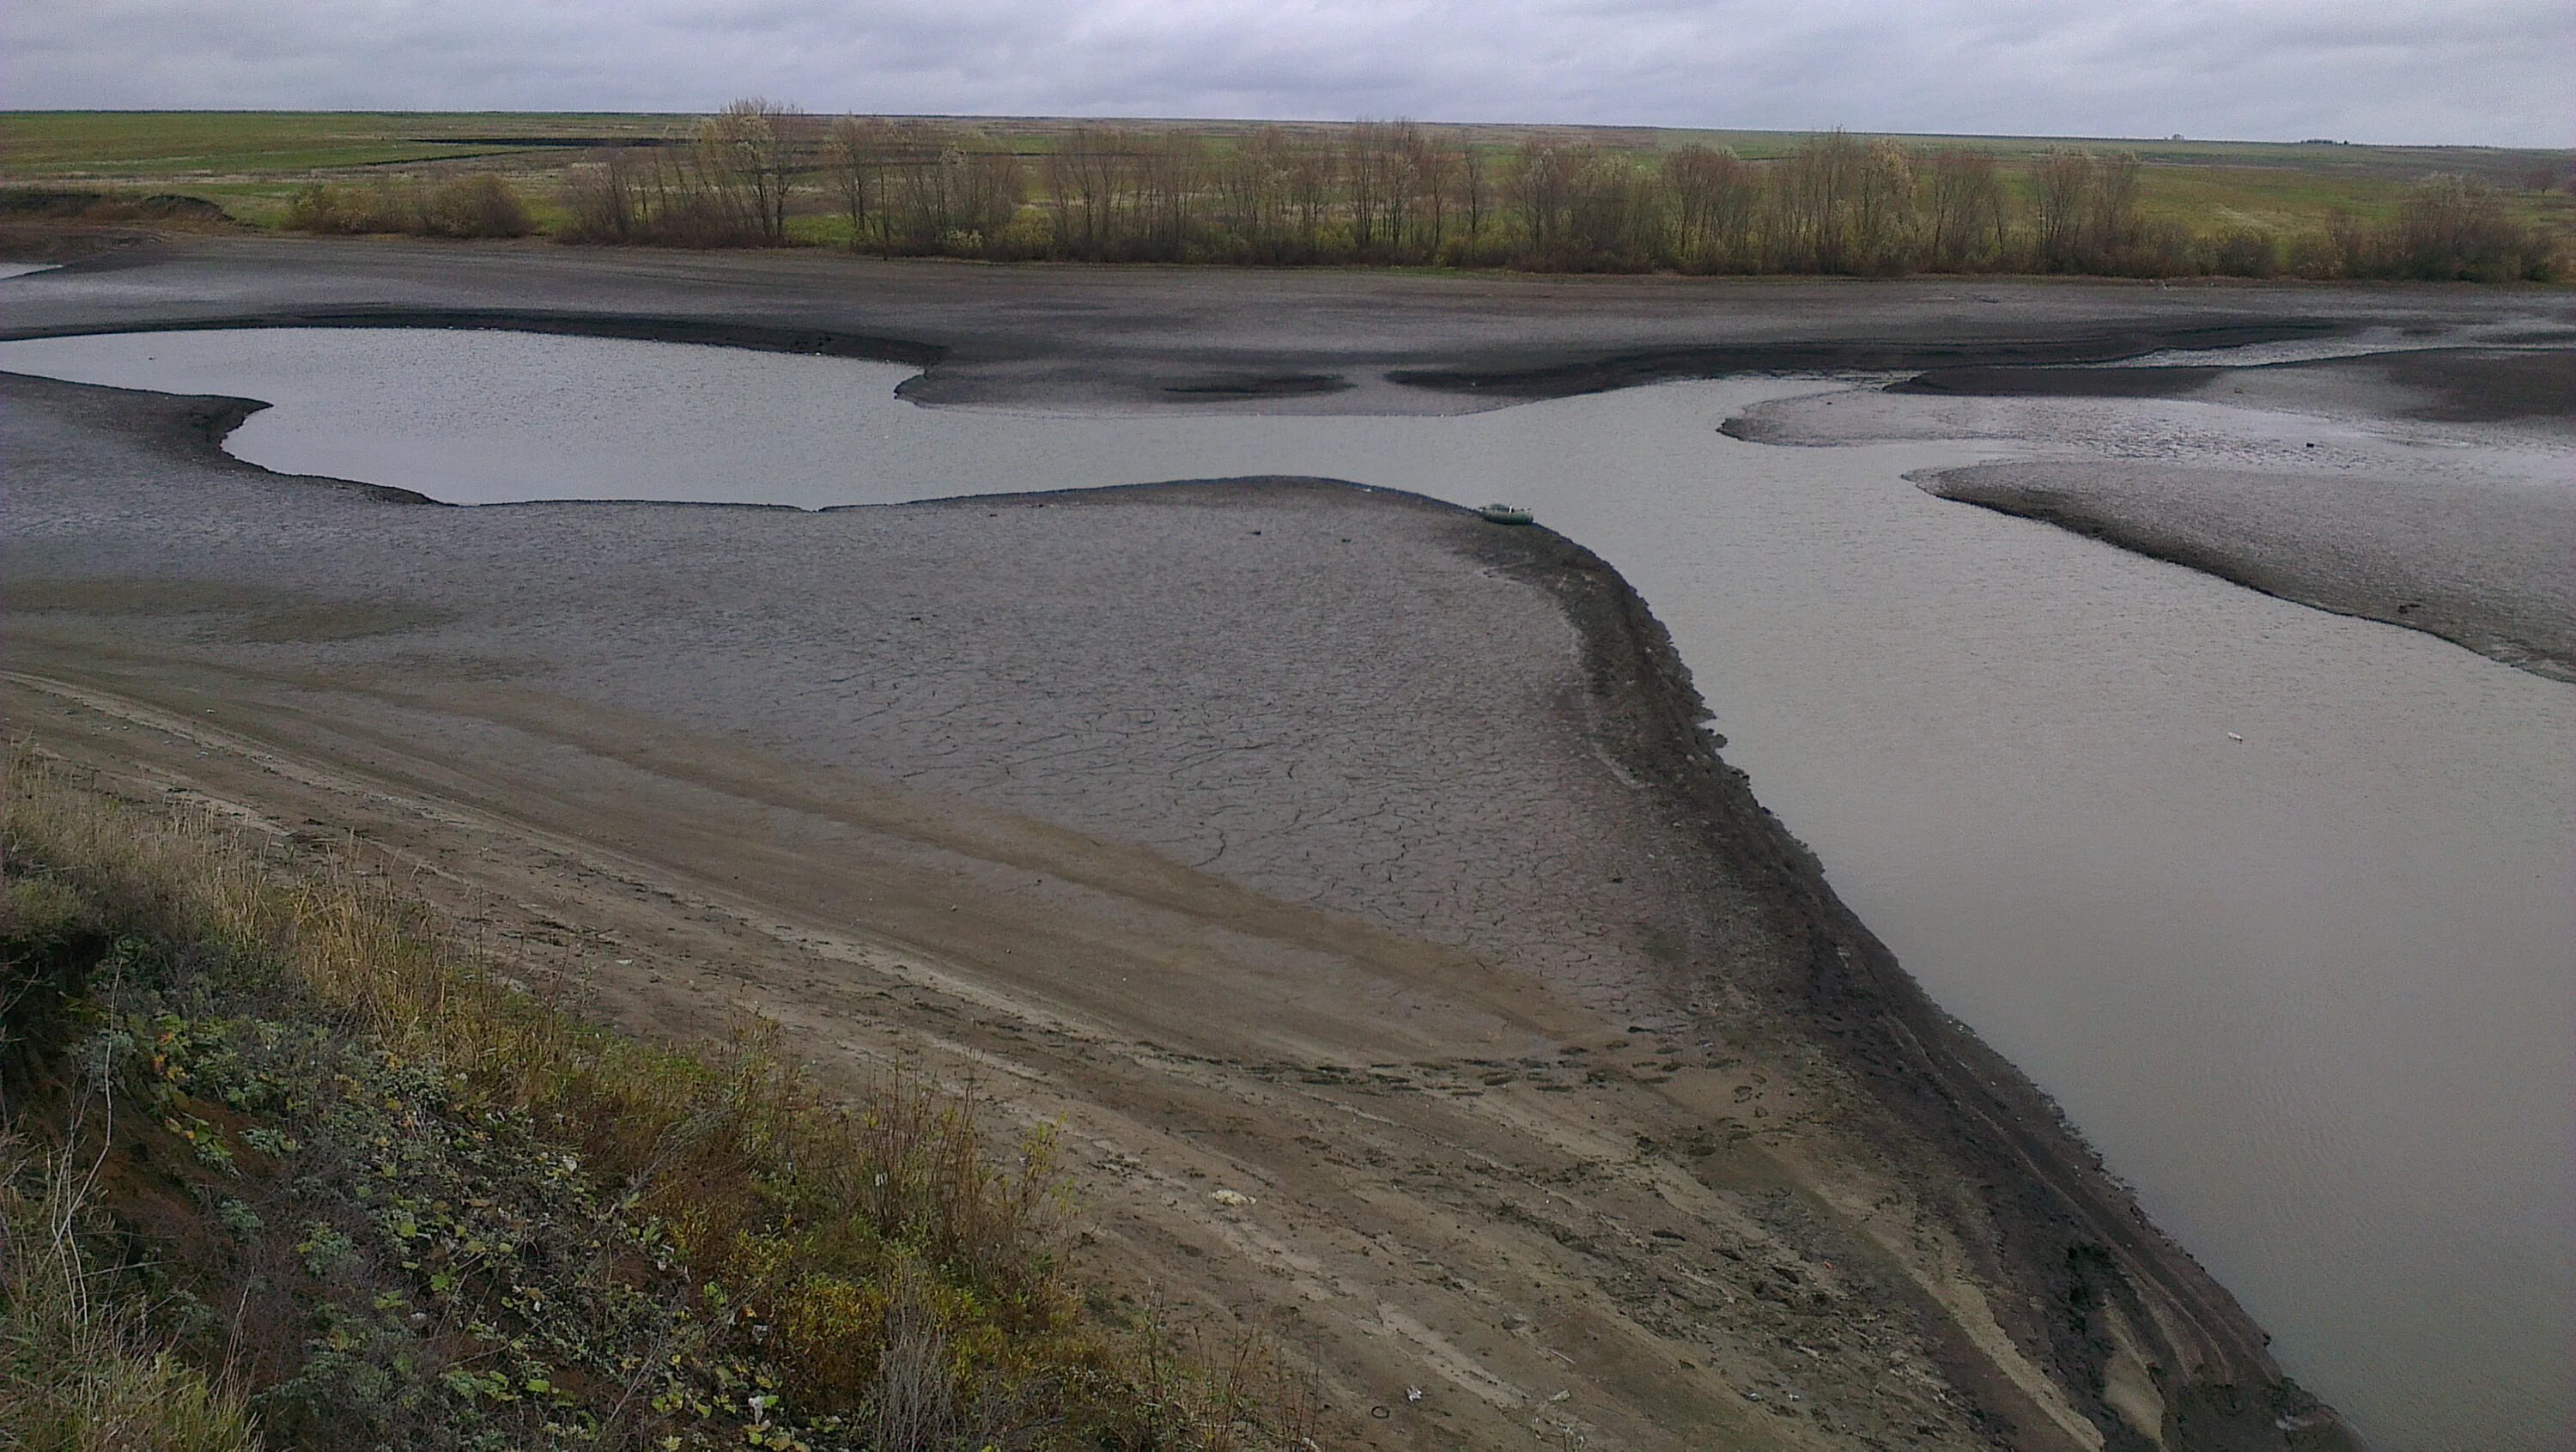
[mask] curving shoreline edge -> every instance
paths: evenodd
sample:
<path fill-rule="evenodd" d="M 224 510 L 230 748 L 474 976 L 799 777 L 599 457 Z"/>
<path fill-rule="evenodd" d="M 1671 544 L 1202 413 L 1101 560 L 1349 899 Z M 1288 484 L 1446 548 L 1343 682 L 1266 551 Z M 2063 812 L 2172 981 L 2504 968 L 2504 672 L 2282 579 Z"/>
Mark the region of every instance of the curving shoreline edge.
<path fill-rule="evenodd" d="M 2040 1358 L 2067 1388 L 2093 1390 L 2087 1417 L 2116 1436 L 2122 1419 L 2102 1394 L 2123 1331 L 2148 1342 L 2167 1403 L 2170 1447 L 2362 1447 L 2342 1418 L 2280 1370 L 2267 1351 L 2269 1337 L 2205 1268 L 2155 1226 L 2050 1098 L 1962 1022 L 1942 1009 L 1833 890 L 1816 855 L 1753 795 L 1748 777 L 1723 759 L 1702 723 L 1707 709 L 1664 625 L 1616 569 L 1578 543 L 1544 530 L 1486 531 L 1482 556 L 1553 593 L 1581 637 L 1592 685 L 1614 730 L 1608 747 L 1699 824 L 1704 845 L 1729 868 L 1766 885 L 1765 900 L 1809 945 L 1804 995 L 1790 1004 L 1885 1104 L 2012 1197 L 1996 1213 L 2020 1234 L 1997 1252 L 2005 1278 L 2075 1312 L 2044 1325 Z"/>
<path fill-rule="evenodd" d="M 2524 622 L 2501 624 L 2486 612 L 2461 608 L 2461 602 L 2420 598 L 2428 592 L 2367 587 L 2286 561 L 2226 548 L 2150 518 L 2134 517 L 2029 476 L 2027 467 L 1980 465 L 1910 474 L 1906 478 L 1934 497 L 2048 525 L 2304 607 L 2428 634 L 2513 668 L 2556 681 L 2576 682 L 2576 636 L 2553 640 L 2547 628 Z"/>

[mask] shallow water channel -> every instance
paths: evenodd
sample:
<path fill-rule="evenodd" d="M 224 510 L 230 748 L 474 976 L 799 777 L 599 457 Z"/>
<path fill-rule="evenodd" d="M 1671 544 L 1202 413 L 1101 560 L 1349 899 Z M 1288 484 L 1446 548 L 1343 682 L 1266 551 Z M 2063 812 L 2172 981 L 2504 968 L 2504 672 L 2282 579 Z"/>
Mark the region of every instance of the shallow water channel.
<path fill-rule="evenodd" d="M 0 368 L 91 382 L 272 400 L 228 445 L 270 469 L 372 480 L 462 503 L 594 497 L 827 505 L 1246 474 L 1322 474 L 1473 503 L 1508 498 L 1609 559 L 1667 622 L 1758 795 L 1818 851 L 1838 889 L 1936 996 L 2055 1095 L 2152 1211 L 2275 1331 L 2282 1361 L 2392 1452 L 2559 1447 L 2570 1423 L 2576 1054 L 2576 692 L 2414 632 L 2322 614 L 2033 523 L 1927 497 L 1902 472 L 1999 454 L 1991 444 L 1778 449 L 1718 436 L 1721 420 L 1758 399 L 1842 385 L 1820 379 L 1678 384 L 1435 419 L 1164 412 L 1110 416 L 916 408 L 895 398 L 903 367 L 709 348 L 498 333 L 266 330 L 0 343 Z"/>

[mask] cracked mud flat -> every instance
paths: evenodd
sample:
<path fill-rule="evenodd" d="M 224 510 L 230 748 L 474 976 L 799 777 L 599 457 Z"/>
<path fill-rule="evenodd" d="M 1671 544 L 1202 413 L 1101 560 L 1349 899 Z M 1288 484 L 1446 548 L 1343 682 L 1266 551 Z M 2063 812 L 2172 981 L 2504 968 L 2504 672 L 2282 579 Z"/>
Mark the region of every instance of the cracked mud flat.
<path fill-rule="evenodd" d="M 2576 349 L 2421 348 L 2365 356 L 2246 366 L 1937 369 L 1887 387 L 1764 403 L 1726 425 L 1734 437 L 1793 446 L 1904 440 L 1992 439 L 2038 457 L 1926 472 L 1918 481 L 1937 496 L 2037 519 L 2321 609 L 2421 629 L 2545 677 L 2576 681 Z"/>
<path fill-rule="evenodd" d="M 1013 1106 L 1066 1124 L 1105 1275 L 1191 1311 L 1268 1325 L 1316 1357 L 1353 1442 L 1480 1449 L 1578 1433 L 1596 1447 L 2127 1446 L 2133 1424 L 2175 1447 L 2340 1446 L 2341 1430 L 2278 1375 L 2233 1301 L 2144 1223 L 2016 1074 L 1928 1004 L 1694 732 L 1699 707 L 1659 631 L 1619 581 L 1571 545 L 1411 498 L 1295 481 L 882 507 L 829 513 L 604 505 L 444 510 L 243 467 L 208 442 L 236 405 L 8 379 L 10 723 L 137 790 L 231 803 L 284 831 L 341 838 L 484 919 L 536 972 L 579 973 L 603 1014 L 664 1033 L 709 1033 L 735 1005 L 776 1016 L 828 1072 L 864 1073 L 899 1056 L 1008 1083 Z"/>

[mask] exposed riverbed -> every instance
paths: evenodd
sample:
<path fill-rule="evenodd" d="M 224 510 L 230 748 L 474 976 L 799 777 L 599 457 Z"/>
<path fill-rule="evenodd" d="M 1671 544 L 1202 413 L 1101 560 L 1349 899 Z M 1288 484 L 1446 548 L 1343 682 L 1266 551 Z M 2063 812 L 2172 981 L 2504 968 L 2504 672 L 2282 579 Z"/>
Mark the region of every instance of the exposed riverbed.
<path fill-rule="evenodd" d="M 894 398 L 901 367 L 654 344 L 487 333 L 278 331 L 51 340 L 0 345 L 0 368 L 136 387 L 270 399 L 231 439 L 235 453 L 276 470 L 371 480 L 466 504 L 577 497 L 832 505 L 1185 477 L 1284 473 L 1346 478 L 1471 504 L 1510 498 L 1610 560 L 1667 623 L 1760 797 L 1820 852 L 1838 889 L 1940 999 L 2059 1098 L 2156 1214 L 2279 1334 L 2281 1359 L 2387 1448 L 2546 1447 L 2566 1417 L 2569 998 L 2576 692 L 2413 632 L 2325 615 L 2046 528 L 1929 498 L 1901 476 L 1987 457 L 1976 445 L 1914 443 L 1788 451 L 1717 436 L 1717 423 L 1759 401 L 1832 386 L 1821 379 L 1665 385 L 1452 418 L 1074 415 L 917 409 Z M 1224 846 L 1200 822 L 1098 823 L 1195 861 Z M 962 760 L 942 785 L 1007 797 L 1011 783 Z M 799 720 L 784 706 L 757 725 L 794 738 Z M 1042 806 L 1081 824 L 1079 801 Z"/>

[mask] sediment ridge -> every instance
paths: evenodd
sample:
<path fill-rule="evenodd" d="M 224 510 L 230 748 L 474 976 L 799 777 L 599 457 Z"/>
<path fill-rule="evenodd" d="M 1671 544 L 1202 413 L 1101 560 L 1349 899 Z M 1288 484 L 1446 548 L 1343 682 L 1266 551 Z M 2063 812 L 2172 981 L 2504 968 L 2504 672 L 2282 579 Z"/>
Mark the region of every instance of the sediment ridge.
<path fill-rule="evenodd" d="M 2415 347 L 2285 363 L 2087 368 L 1986 366 L 1935 369 L 1882 386 L 1846 388 L 1762 404 L 1722 425 L 1729 436 L 1767 445 L 1824 446 L 1903 440 L 1984 440 L 2009 457 L 1910 476 L 1935 496 L 2033 519 L 2314 608 L 2423 631 L 2544 677 L 2576 680 L 2576 495 L 2563 486 L 2576 456 L 2576 346 L 2523 334 L 2491 346 Z"/>
<path fill-rule="evenodd" d="M 2576 511 L 2549 498 L 2414 480 L 2346 477 L 2323 486 L 2252 470 L 2182 469 L 2101 461 L 2081 465 L 1995 464 L 1924 473 L 1916 482 L 1939 497 L 2040 521 L 2309 607 L 2426 632 L 2538 676 L 2576 682 Z M 2312 491 L 2331 488 L 2336 508 L 2326 521 Z"/>

